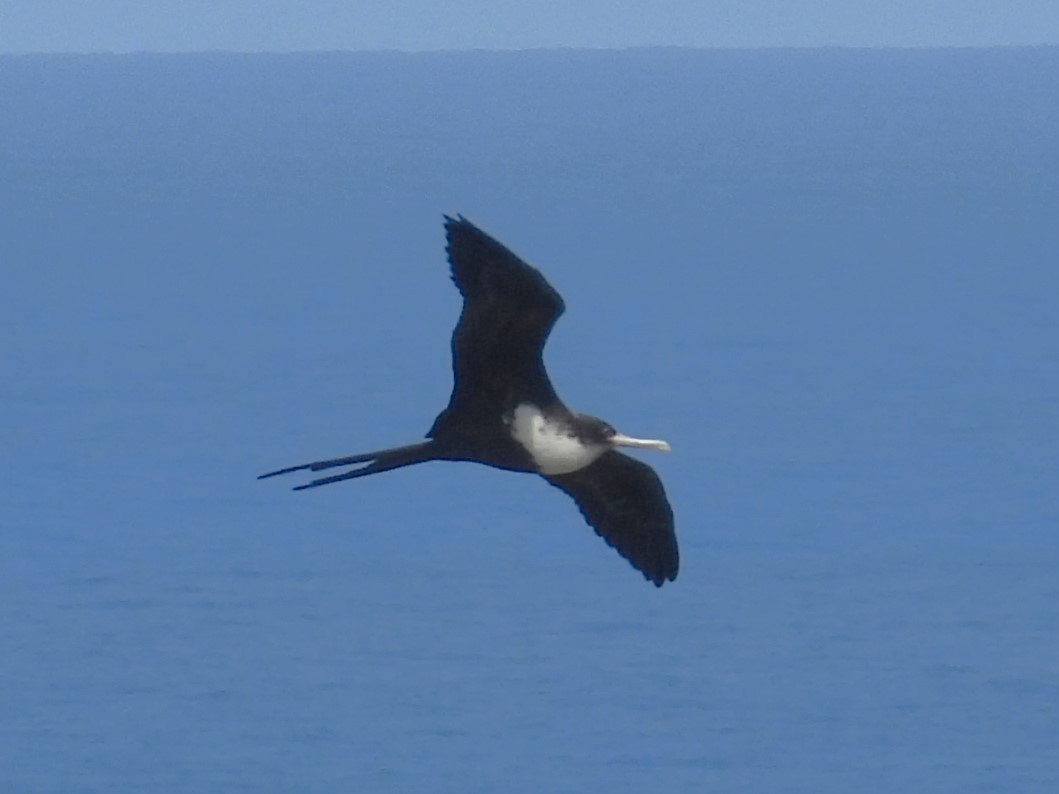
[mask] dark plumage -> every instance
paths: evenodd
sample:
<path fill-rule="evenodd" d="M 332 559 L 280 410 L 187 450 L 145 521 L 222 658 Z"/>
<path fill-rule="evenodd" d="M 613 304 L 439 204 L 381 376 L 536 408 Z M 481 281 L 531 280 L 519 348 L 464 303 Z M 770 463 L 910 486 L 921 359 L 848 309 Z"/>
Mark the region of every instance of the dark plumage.
<path fill-rule="evenodd" d="M 648 579 L 659 587 L 667 580 L 674 580 L 678 574 L 679 558 L 673 513 L 658 475 L 650 466 L 621 453 L 611 450 L 586 467 L 567 474 L 546 476 L 546 480 L 572 497 L 586 520 L 601 537 Z"/>
<path fill-rule="evenodd" d="M 432 460 L 473 461 L 503 469 L 537 473 L 573 498 L 594 530 L 649 580 L 659 586 L 678 575 L 678 554 L 673 515 L 660 479 L 650 467 L 613 449 L 622 445 L 668 450 L 666 442 L 629 438 L 601 420 L 570 411 L 559 399 L 543 364 L 542 351 L 554 324 L 564 310 L 563 300 L 540 273 L 466 219 L 445 217 L 447 248 L 453 280 L 465 301 L 452 338 L 454 385 L 448 405 L 437 417 L 422 443 L 284 468 L 261 477 L 303 470 L 313 471 L 364 462 L 366 466 L 297 487 L 301 490 Z"/>

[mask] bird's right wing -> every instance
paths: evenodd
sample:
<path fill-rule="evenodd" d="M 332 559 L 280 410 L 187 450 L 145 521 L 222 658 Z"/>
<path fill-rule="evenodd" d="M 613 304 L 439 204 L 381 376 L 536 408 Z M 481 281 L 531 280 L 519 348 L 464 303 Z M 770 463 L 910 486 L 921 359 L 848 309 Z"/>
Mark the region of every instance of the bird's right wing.
<path fill-rule="evenodd" d="M 558 399 L 543 366 L 542 352 L 549 333 L 564 309 L 562 298 L 543 276 L 504 246 L 461 216 L 455 219 L 445 216 L 445 227 L 452 278 L 465 301 L 452 340 L 454 387 L 448 410 L 457 409 L 464 421 L 477 416 L 494 421 L 515 407 L 512 403 L 514 395 L 545 405 Z M 444 411 L 436 422 L 430 436 L 446 416 Z"/>
<path fill-rule="evenodd" d="M 673 514 L 660 479 L 650 466 L 616 451 L 608 451 L 588 467 L 567 474 L 546 476 L 547 481 L 562 490 L 574 499 L 586 520 L 601 537 L 649 580 L 659 587 L 667 580 L 673 581 L 678 574 L 679 558 Z"/>

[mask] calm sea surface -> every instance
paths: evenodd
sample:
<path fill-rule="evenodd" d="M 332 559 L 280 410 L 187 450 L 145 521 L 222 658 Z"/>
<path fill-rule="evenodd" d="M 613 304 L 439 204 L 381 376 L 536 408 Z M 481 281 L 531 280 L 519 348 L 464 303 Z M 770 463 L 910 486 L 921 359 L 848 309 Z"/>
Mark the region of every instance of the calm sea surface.
<path fill-rule="evenodd" d="M 0 57 L 0 655 L 0 789 L 15 792 L 249 792 L 424 791 L 1053 792 L 1059 777 L 1059 223 L 1059 49 L 937 51 L 643 51 L 417 55 Z M 460 307 L 444 265 L 441 212 L 462 212 L 543 269 L 569 306 L 546 352 L 553 378 L 567 402 L 636 435 L 669 439 L 674 454 L 645 456 L 665 479 L 677 516 L 683 561 L 679 580 L 657 591 L 597 539 L 564 496 L 538 479 L 462 464 L 434 464 L 300 494 L 256 474 L 285 465 L 417 440 L 449 396 L 448 338 Z"/>

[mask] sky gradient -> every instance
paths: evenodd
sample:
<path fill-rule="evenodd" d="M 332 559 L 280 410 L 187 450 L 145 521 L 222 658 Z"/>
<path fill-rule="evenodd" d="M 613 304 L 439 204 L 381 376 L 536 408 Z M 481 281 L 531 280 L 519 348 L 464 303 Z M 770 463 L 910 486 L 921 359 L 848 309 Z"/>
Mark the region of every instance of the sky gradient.
<path fill-rule="evenodd" d="M 15 2 L 0 0 L 0 53 L 55 52 L 103 52 L 232 50 L 237 51 L 513 49 L 544 47 L 613 48 L 656 45 L 712 47 L 840 46 L 865 47 L 1040 45 L 1059 43 L 1059 4 L 1051 0 L 894 0 L 884 3 L 844 0 L 667 0 L 650 4 L 633 0 L 537 0 L 533 3 L 505 0 L 420 0 L 416 2 L 313 0 L 291 2 L 236 0 L 161 0 L 149 4 L 127 0 Z"/>

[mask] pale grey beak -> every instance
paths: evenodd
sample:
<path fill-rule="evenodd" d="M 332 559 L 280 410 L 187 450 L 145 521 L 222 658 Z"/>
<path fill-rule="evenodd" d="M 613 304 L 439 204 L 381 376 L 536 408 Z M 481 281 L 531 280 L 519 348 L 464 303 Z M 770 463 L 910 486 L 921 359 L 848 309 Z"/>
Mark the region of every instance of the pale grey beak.
<path fill-rule="evenodd" d="M 627 436 L 621 433 L 617 433 L 610 438 L 610 443 L 615 446 L 624 446 L 638 448 L 649 449 L 666 452 L 671 452 L 671 447 L 667 442 L 662 440 L 646 439 L 640 439 Z"/>

